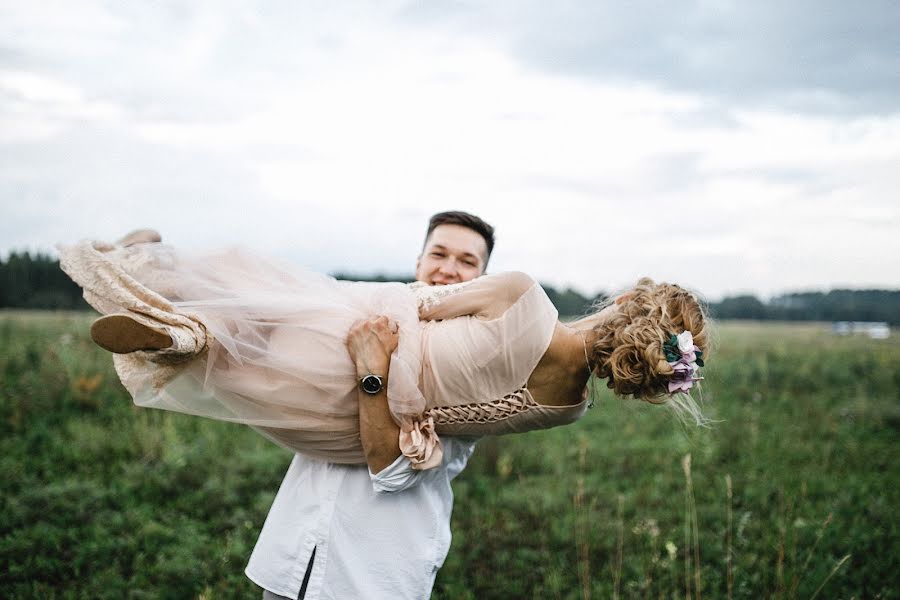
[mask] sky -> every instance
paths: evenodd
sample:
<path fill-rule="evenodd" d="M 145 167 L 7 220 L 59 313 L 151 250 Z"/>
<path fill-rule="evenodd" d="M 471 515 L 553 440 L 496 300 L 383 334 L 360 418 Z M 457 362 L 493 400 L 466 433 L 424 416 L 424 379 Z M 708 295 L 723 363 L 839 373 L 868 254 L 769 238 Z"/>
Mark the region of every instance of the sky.
<path fill-rule="evenodd" d="M 546 283 L 590 293 L 621 288 L 644 275 L 689 286 L 711 300 L 744 292 L 764 297 L 791 291 L 900 286 L 900 4 L 896 0 L 688 1 L 381 1 L 0 1 L 0 256 L 14 250 L 44 250 L 83 238 L 111 240 L 136 227 L 154 227 L 174 246 L 190 250 L 236 245 L 324 272 L 411 274 L 428 218 L 434 212 L 455 209 L 474 212 L 497 227 L 497 243 L 489 271 L 522 270 Z"/>

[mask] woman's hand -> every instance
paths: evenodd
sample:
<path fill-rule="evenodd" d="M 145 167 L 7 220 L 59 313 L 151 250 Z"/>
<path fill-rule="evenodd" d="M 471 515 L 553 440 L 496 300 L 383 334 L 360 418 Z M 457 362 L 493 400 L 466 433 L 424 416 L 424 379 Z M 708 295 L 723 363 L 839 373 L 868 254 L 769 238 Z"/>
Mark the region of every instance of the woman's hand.
<path fill-rule="evenodd" d="M 348 332 L 347 345 L 350 356 L 357 366 L 357 373 L 361 376 L 369 373 L 385 376 L 391 355 L 398 345 L 399 341 L 398 325 L 384 316 L 378 316 L 365 320 L 361 320 L 354 323 Z"/>

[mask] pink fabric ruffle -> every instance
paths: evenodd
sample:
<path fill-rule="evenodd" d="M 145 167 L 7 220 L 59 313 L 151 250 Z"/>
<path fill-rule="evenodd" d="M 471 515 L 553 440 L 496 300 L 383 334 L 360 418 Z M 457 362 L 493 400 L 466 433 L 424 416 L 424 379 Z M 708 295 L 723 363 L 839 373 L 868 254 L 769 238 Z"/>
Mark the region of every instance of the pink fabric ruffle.
<path fill-rule="evenodd" d="M 423 470 L 432 468 L 441 464 L 443 456 L 442 446 L 439 437 L 435 431 L 433 418 L 429 416 L 426 420 L 408 420 L 400 425 L 399 446 L 402 454 L 408 458 L 414 470 Z"/>

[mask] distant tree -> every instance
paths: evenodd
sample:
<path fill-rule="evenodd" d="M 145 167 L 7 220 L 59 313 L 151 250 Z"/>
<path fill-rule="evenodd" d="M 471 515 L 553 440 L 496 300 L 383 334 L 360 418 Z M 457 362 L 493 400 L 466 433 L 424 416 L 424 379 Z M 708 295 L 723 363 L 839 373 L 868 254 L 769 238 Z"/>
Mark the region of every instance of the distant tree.
<path fill-rule="evenodd" d="M 563 317 L 574 317 L 581 316 L 587 313 L 594 303 L 595 299 L 589 298 L 571 288 L 567 288 L 561 292 L 557 291 L 554 287 L 541 284 L 549 298 Z"/>
<path fill-rule="evenodd" d="M 800 292 L 785 294 L 773 298 L 767 303 L 763 303 L 754 296 L 746 295 L 725 298 L 720 302 L 710 304 L 710 312 L 714 317 L 722 319 L 747 319 L 845 321 L 873 321 L 886 322 L 892 325 L 900 325 L 900 291 L 884 290 L 844 290 L 824 292 Z"/>
<path fill-rule="evenodd" d="M 415 281 L 415 277 L 411 275 L 403 275 L 378 273 L 374 275 L 366 275 L 341 272 L 337 272 L 332 275 L 335 279 L 350 281 L 377 282 L 391 282 L 410 283 Z"/>
<path fill-rule="evenodd" d="M 60 269 L 58 261 L 47 255 L 40 253 L 33 255 L 28 252 L 14 252 L 10 253 L 6 260 L 0 260 L 0 307 L 42 309 L 84 309 L 88 307 L 82 298 L 81 289 Z"/>
<path fill-rule="evenodd" d="M 768 311 L 766 305 L 753 295 L 743 295 L 739 296 L 726 298 L 719 302 L 710 305 L 710 311 L 713 317 L 721 319 L 766 319 L 768 316 Z"/>

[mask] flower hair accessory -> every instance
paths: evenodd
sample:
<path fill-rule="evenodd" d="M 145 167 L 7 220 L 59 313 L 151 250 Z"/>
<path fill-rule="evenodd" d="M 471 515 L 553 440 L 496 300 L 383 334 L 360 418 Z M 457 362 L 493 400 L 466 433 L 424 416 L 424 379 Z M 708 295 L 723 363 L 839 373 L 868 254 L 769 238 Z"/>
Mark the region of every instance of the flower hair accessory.
<path fill-rule="evenodd" d="M 667 361 L 674 371 L 668 384 L 669 395 L 678 392 L 685 393 L 693 387 L 693 382 L 704 379 L 698 376 L 699 367 L 705 366 L 702 357 L 702 352 L 693 342 L 692 332 L 685 331 L 678 335 L 672 334 L 668 340 L 663 344 L 663 350 Z"/>

